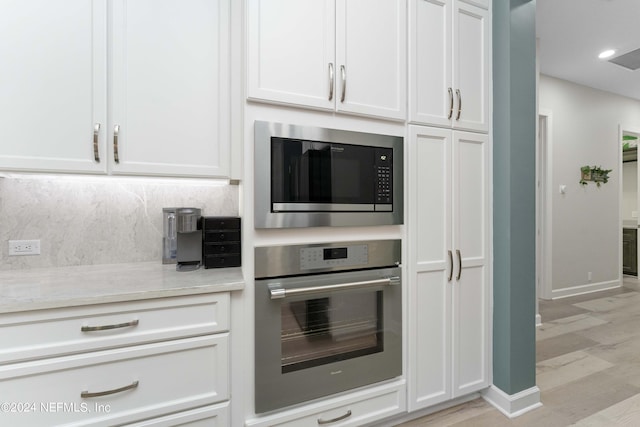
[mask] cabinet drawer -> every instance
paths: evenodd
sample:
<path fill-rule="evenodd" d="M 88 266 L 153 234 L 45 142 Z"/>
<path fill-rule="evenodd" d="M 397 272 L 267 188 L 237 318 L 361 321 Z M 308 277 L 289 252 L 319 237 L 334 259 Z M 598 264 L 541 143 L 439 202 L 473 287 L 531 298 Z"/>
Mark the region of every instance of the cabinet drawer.
<path fill-rule="evenodd" d="M 394 391 L 386 394 L 359 401 L 330 410 L 321 412 L 277 425 L 279 427 L 299 427 L 310 426 L 317 427 L 323 421 L 337 420 L 329 425 L 333 427 L 344 426 L 358 426 L 384 417 L 390 415 L 400 408 L 400 395 L 398 391 Z"/>
<path fill-rule="evenodd" d="M 3 344 L 0 348 L 0 365 L 16 361 L 34 359 L 95 350 L 226 331 L 229 329 L 229 293 L 212 294 L 77 307 L 0 315 L 0 340 Z"/>
<path fill-rule="evenodd" d="M 186 411 L 166 416 L 127 425 L 130 427 L 172 427 L 176 426 L 185 427 L 226 427 L 230 426 L 229 405 L 229 401 L 224 403 L 188 411 Z"/>
<path fill-rule="evenodd" d="M 73 426 L 109 426 L 168 414 L 228 400 L 228 333 L 198 337 L 56 358 L 44 361 L 33 361 L 0 367 L 0 390 L 12 402 L 23 405 L 20 411 L 2 413 L 4 425 L 33 427 L 58 425 Z M 101 393 L 106 395 L 91 395 Z"/>
<path fill-rule="evenodd" d="M 209 255 L 204 257 L 204 267 L 208 268 L 238 267 L 241 266 L 241 254 L 230 254 L 228 255 Z"/>
<path fill-rule="evenodd" d="M 215 231 L 205 231 L 203 238 L 205 242 L 240 242 L 240 231 L 232 231 L 234 230 L 227 231 L 223 231 L 217 230 Z"/>
<path fill-rule="evenodd" d="M 334 427 L 359 426 L 401 413 L 405 411 L 404 384 L 391 388 L 387 386 L 367 391 L 351 397 L 336 398 L 324 405 L 324 410 L 319 408 L 299 411 L 295 410 L 288 411 L 280 415 L 275 415 L 247 421 L 246 425 L 252 427 L 316 427 L 323 425 Z M 321 421 L 329 422 L 321 425 Z"/>
<path fill-rule="evenodd" d="M 240 243 L 236 242 L 230 243 L 205 243 L 203 246 L 203 254 L 206 255 L 233 254 L 239 254 L 241 249 L 240 247 Z"/>
<path fill-rule="evenodd" d="M 236 217 L 204 217 L 204 221 L 203 226 L 205 230 L 228 230 L 226 229 L 239 230 L 240 228 L 240 218 Z"/>

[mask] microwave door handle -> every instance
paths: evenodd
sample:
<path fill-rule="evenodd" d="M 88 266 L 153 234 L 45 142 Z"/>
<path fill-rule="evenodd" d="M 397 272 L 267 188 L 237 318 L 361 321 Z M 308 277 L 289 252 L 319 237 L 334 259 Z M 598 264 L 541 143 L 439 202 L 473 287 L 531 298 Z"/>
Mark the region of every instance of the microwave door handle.
<path fill-rule="evenodd" d="M 296 296 L 302 296 L 341 290 L 350 290 L 381 286 L 397 285 L 400 284 L 400 277 L 396 276 L 387 278 L 355 282 L 342 283 L 333 285 L 314 286 L 308 287 L 287 289 L 285 288 L 275 287 L 270 289 L 270 298 L 273 300 Z"/>

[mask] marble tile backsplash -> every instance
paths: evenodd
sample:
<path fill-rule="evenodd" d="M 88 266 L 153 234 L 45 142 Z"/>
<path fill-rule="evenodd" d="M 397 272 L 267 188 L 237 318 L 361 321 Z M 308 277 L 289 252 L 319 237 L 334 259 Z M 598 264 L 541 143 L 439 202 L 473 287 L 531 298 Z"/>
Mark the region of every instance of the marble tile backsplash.
<path fill-rule="evenodd" d="M 191 181 L 188 183 L 146 179 L 123 179 L 112 177 L 82 177 L 53 176 L 34 178 L 0 178 L 0 270 L 46 267 L 152 261 L 161 262 L 162 240 L 162 207 L 198 207 L 205 216 L 237 216 L 239 211 L 239 187 L 235 185 L 212 186 Z M 8 257 L 8 240 L 41 239 L 41 255 L 17 256 Z"/>

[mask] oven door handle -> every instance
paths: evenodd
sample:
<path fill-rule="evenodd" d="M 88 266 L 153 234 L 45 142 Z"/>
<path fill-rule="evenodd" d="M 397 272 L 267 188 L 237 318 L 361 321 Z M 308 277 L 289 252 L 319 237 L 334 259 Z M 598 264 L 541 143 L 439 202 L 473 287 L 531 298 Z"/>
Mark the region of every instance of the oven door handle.
<path fill-rule="evenodd" d="M 281 299 L 289 297 L 314 294 L 328 292 L 332 291 L 349 290 L 373 287 L 378 286 L 398 285 L 402 282 L 399 276 L 388 277 L 388 278 L 338 284 L 288 289 L 274 286 L 270 290 L 270 297 L 272 300 L 277 299 Z"/>

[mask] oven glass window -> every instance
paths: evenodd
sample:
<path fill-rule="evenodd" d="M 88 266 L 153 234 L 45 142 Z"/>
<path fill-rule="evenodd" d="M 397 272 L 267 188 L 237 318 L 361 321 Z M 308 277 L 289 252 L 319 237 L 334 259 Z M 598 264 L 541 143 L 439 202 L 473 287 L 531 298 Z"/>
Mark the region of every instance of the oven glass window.
<path fill-rule="evenodd" d="M 272 203 L 322 203 L 345 204 L 375 204 L 376 178 L 375 163 L 376 149 L 372 147 L 344 144 L 279 138 L 273 137 L 271 144 L 272 154 L 271 178 Z"/>
<path fill-rule="evenodd" d="M 361 292 L 336 292 L 328 296 L 307 299 L 282 303 L 281 314 L 281 367 L 283 373 L 289 372 L 362 356 L 383 351 L 382 291 L 365 291 Z"/>

